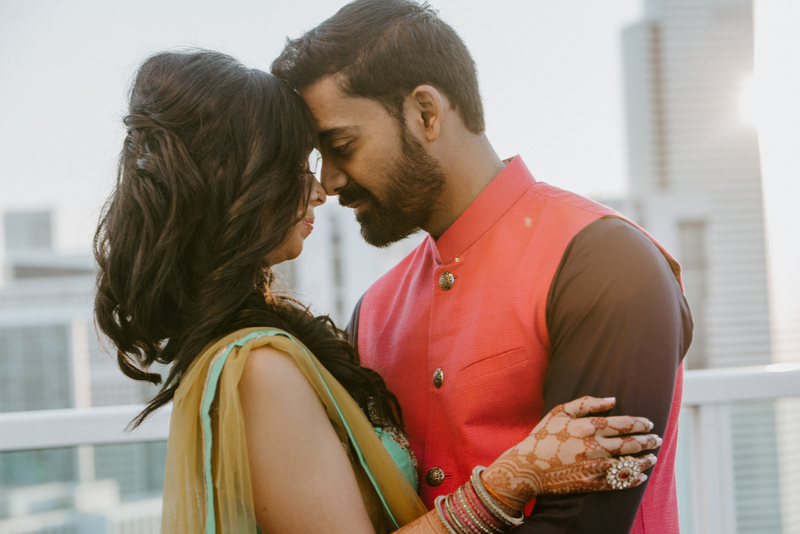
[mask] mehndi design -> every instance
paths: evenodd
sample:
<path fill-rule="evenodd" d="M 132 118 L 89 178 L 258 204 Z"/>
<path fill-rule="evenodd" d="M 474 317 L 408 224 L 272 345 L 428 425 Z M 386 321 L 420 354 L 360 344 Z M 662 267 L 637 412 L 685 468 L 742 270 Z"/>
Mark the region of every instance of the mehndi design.
<path fill-rule="evenodd" d="M 604 476 L 614 460 L 612 456 L 632 454 L 661 445 L 659 437 L 649 434 L 628 435 L 649 431 L 653 426 L 646 418 L 623 416 L 607 417 L 580 417 L 589 413 L 607 410 L 614 404 L 613 399 L 584 398 L 556 407 L 535 427 L 531 434 L 536 440 L 527 439 L 506 452 L 483 473 L 484 483 L 516 506 L 521 506 L 537 495 L 610 490 Z M 655 457 L 650 454 L 637 459 L 643 471 L 655 464 Z M 638 484 L 647 479 L 646 475 L 639 475 Z"/>
<path fill-rule="evenodd" d="M 520 509 L 532 498 L 540 495 L 611 490 L 606 478 L 607 471 L 616 461 L 615 456 L 633 454 L 659 446 L 662 440 L 653 434 L 641 434 L 652 430 L 652 423 L 645 418 L 624 416 L 602 417 L 584 417 L 590 414 L 608 410 L 616 403 L 613 398 L 603 399 L 584 397 L 553 409 L 533 430 L 526 439 L 503 454 L 488 468 L 477 467 L 472 478 L 453 494 L 437 498 L 437 510 L 432 511 L 400 529 L 403 534 L 454 534 L 470 532 L 505 532 L 524 518 Z M 657 458 L 649 454 L 633 459 L 644 470 L 652 466 Z M 631 486 L 640 485 L 647 477 L 641 473 Z M 489 503 L 489 493 L 500 495 Z"/>

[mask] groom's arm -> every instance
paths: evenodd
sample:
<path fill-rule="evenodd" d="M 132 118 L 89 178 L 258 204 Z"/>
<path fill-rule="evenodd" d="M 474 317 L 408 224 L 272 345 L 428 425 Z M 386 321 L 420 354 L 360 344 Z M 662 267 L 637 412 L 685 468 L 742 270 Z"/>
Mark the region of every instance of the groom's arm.
<path fill-rule="evenodd" d="M 345 330 L 349 342 L 358 350 L 358 334 L 360 311 L 364 295 L 362 295 L 359 299 L 355 306 L 348 324 L 345 328 Z"/>
<path fill-rule="evenodd" d="M 544 386 L 544 414 L 553 407 L 584 395 L 615 396 L 618 402 L 610 414 L 646 416 L 655 423 L 654 431 L 663 437 L 669 417 L 677 371 L 691 340 L 692 325 L 687 303 L 667 261 L 654 244 L 638 230 L 624 221 L 614 218 L 597 220 L 575 236 L 567 249 L 551 286 L 547 304 L 547 322 L 552 348 L 551 358 Z M 539 498 L 531 515 L 517 532 L 543 534 L 567 533 L 618 534 L 630 532 L 646 487 L 645 483 L 637 488 L 622 491 Z"/>

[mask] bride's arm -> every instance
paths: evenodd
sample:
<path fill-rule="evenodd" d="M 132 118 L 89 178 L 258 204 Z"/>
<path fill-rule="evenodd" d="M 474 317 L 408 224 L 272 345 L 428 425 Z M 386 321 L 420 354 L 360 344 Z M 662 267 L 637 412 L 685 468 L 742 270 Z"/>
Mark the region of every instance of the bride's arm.
<path fill-rule="evenodd" d="M 244 418 L 256 518 L 261 531 L 286 533 L 315 532 L 370 534 L 374 532 L 349 461 L 317 395 L 289 355 L 270 347 L 261 347 L 250 352 L 238 387 Z M 554 408 L 521 443 L 508 450 L 486 469 L 481 480 L 509 503 L 520 507 L 535 495 L 572 492 L 609 490 L 604 476 L 616 455 L 631 454 L 657 447 L 661 442 L 653 435 L 627 435 L 649 431 L 651 423 L 643 418 L 620 416 L 608 418 L 592 418 L 583 416 L 612 408 L 614 399 L 583 398 Z M 397 531 L 406 534 L 448 534 L 436 511 L 431 512 Z M 644 471 L 656 461 L 652 454 L 636 459 Z M 508 514 L 515 515 L 515 511 L 500 502 L 493 502 Z M 643 482 L 647 476 L 640 474 L 635 484 Z"/>
<path fill-rule="evenodd" d="M 362 499 L 352 467 L 317 394 L 289 355 L 270 347 L 261 347 L 250 352 L 239 385 L 239 393 L 244 419 L 256 520 L 262 532 L 299 533 L 314 532 L 370 534 L 374 531 Z"/>

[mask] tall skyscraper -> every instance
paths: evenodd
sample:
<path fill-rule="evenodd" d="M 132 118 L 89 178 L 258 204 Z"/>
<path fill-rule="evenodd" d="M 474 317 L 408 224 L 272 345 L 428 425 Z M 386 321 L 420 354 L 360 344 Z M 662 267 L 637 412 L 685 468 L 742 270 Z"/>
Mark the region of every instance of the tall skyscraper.
<path fill-rule="evenodd" d="M 625 76 L 631 185 L 632 195 L 640 207 L 640 220 L 670 246 L 684 263 L 686 290 L 696 322 L 696 340 L 686 361 L 690 368 L 721 367 L 762 364 L 771 362 L 769 315 L 759 147 L 756 131 L 743 115 L 742 103 L 752 82 L 754 54 L 752 0 L 645 0 L 645 19 L 624 31 Z"/>
<path fill-rule="evenodd" d="M 626 29 L 623 34 L 630 172 L 632 197 L 624 210 L 676 254 L 683 267 L 685 287 L 695 323 L 694 341 L 685 362 L 689 369 L 769 364 L 772 360 L 764 221 L 759 146 L 755 126 L 747 118 L 749 93 L 753 85 L 754 57 L 753 7 L 751 0 L 644 0 L 644 19 Z M 724 441 L 733 462 L 734 503 L 729 506 L 729 525 L 714 524 L 714 515 L 706 510 L 693 509 L 691 495 L 682 495 L 682 524 L 688 532 L 732 532 L 762 534 L 783 532 L 781 501 L 779 466 L 774 403 L 731 405 L 729 434 Z"/>

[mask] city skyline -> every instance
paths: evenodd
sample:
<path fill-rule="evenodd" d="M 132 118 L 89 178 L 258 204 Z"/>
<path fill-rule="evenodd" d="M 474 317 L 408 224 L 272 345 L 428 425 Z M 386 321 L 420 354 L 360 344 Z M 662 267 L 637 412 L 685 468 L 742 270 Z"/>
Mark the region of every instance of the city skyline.
<path fill-rule="evenodd" d="M 631 198 L 625 213 L 654 233 L 681 264 L 682 278 L 694 325 L 692 344 L 683 363 L 686 370 L 762 365 L 773 362 L 769 310 L 761 170 L 758 137 L 744 115 L 741 103 L 729 91 L 754 71 L 754 16 L 751 0 L 648 0 L 642 21 L 624 30 L 626 93 L 631 184 Z M 795 513 L 791 488 L 793 456 L 789 451 L 774 461 L 752 462 L 752 458 L 777 458 L 788 424 L 776 430 L 776 406 L 770 402 L 757 405 L 733 405 L 717 432 L 722 438 L 713 455 L 730 456 L 737 484 L 720 509 L 696 506 L 692 488 L 700 487 L 710 475 L 702 470 L 713 461 L 699 454 L 678 464 L 681 530 L 688 534 L 714 531 L 761 534 L 792 532 L 796 526 L 784 512 Z M 682 413 L 682 432 L 693 432 L 692 412 Z M 756 444 L 744 429 L 757 431 L 761 437 Z M 756 505 L 752 498 L 753 492 L 760 495 Z"/>
<path fill-rule="evenodd" d="M 0 158 L 0 211 L 53 208 L 56 219 L 55 249 L 65 252 L 88 250 L 100 207 L 113 184 L 115 163 L 124 133 L 121 123 L 128 86 L 138 63 L 152 52 L 178 46 L 202 46 L 230 53 L 249 66 L 267 69 L 289 35 L 295 37 L 334 13 L 343 2 L 308 0 L 303 9 L 278 3 L 229 2 L 140 2 L 135 10 L 94 0 L 75 0 L 63 3 L 0 1 L 0 67 L 6 75 L 0 85 Z M 461 34 L 477 61 L 490 138 L 503 158 L 521 153 L 539 178 L 592 196 L 618 196 L 626 191 L 626 158 L 619 30 L 641 15 L 640 0 L 619 0 L 608 6 L 585 0 L 555 4 L 535 2 L 504 1 L 488 11 L 477 1 L 442 0 L 431 2 Z"/>
<path fill-rule="evenodd" d="M 319 0 L 308 0 L 302 9 L 278 3 L 222 2 L 140 2 L 135 10 L 97 0 L 50 3 L 40 0 L 0 0 L 0 114 L 0 211 L 54 209 L 55 227 L 54 248 L 61 253 L 88 252 L 100 209 L 113 183 L 116 158 L 123 135 L 121 124 L 126 90 L 137 64 L 151 52 L 171 47 L 193 45 L 221 49 L 254 67 L 267 68 L 287 36 L 296 36 L 333 13 L 341 3 Z M 629 192 L 620 31 L 643 15 L 645 5 L 638 0 L 622 0 L 609 4 L 580 0 L 557 3 L 502 1 L 488 11 L 477 1 L 438 0 L 432 3 L 463 37 L 476 59 L 486 110 L 489 137 L 503 157 L 521 153 L 537 178 L 599 200 L 624 196 Z M 800 344 L 797 326 L 800 322 L 800 250 L 792 241 L 800 225 L 789 200 L 800 195 L 800 101 L 795 95 L 800 94 L 800 3 L 755 0 L 755 37 L 756 79 L 745 72 L 728 97 L 739 101 L 743 121 L 760 114 L 759 140 L 763 173 L 771 303 L 774 312 L 775 348 L 781 361 L 791 361 Z M 347 223 L 352 222 L 352 212 L 326 205 Z M 307 242 L 308 247 L 324 248 L 318 231 Z"/>
<path fill-rule="evenodd" d="M 741 14 L 698 25 L 699 3 L 724 18 L 722 6 L 748 6 L 752 0 L 626 0 L 595 26 L 615 29 L 613 46 L 605 39 L 597 58 L 616 50 L 616 63 L 587 72 L 565 74 L 585 42 L 559 56 L 558 43 L 550 57 L 532 57 L 525 83 L 515 84 L 511 76 L 486 93 L 486 71 L 495 79 L 510 68 L 491 57 L 499 49 L 476 40 L 476 29 L 485 23 L 484 33 L 499 35 L 506 21 L 513 29 L 526 26 L 512 14 L 533 12 L 511 2 L 503 17 L 479 18 L 478 2 L 433 1 L 447 21 L 455 24 L 475 54 L 482 76 L 490 136 L 503 157 L 520 151 L 538 178 L 598 199 L 631 195 L 644 223 L 683 263 L 687 294 L 698 322 L 708 306 L 692 298 L 707 292 L 717 304 L 708 308 L 717 332 L 697 323 L 697 340 L 712 331 L 713 343 L 703 343 L 696 368 L 780 362 L 772 351 L 766 309 L 764 242 L 771 257 L 773 303 L 788 334 L 777 333 L 783 357 L 800 359 L 800 331 L 791 320 L 792 310 L 800 310 L 797 275 L 800 253 L 787 235 L 800 228 L 787 198 L 800 189 L 800 157 L 786 159 L 786 139 L 800 139 L 800 111 L 782 83 L 796 74 L 800 94 L 800 67 L 784 68 L 790 53 L 777 62 L 779 38 L 794 26 L 776 18 L 776 1 L 755 0 L 756 68 L 761 78 L 750 78 L 753 60 L 747 49 L 753 22 Z M 188 3 L 165 6 L 164 16 L 143 32 L 149 39 L 126 44 L 123 54 L 109 51 L 90 80 L 109 75 L 94 94 L 91 84 L 81 89 L 96 102 L 85 128 L 101 124 L 107 138 L 95 145 L 63 127 L 88 108 L 67 109 L 47 117 L 59 105 L 70 108 L 80 87 L 62 75 L 90 67 L 80 61 L 56 68 L 51 88 L 21 79 L 19 69 L 0 84 L 0 110 L 9 119 L 0 130 L 0 222 L 0 264 L 6 262 L 6 286 L 0 282 L 0 344 L 6 348 L 0 367 L 0 411 L 139 403 L 153 391 L 124 377 L 93 334 L 91 317 L 92 269 L 88 247 L 96 213 L 111 184 L 125 86 L 139 59 L 167 40 L 164 31 Z M 781 515 L 776 499 L 783 498 L 784 528 L 800 524 L 800 511 L 795 504 L 800 487 L 796 469 L 797 397 L 773 403 L 730 405 L 719 423 L 725 445 L 714 448 L 713 455 L 737 457 L 727 475 L 737 477 L 735 509 L 738 532 L 778 532 Z M 19 495 L 47 487 L 21 487 L 40 473 L 28 465 L 60 465 L 62 482 L 48 488 L 66 502 L 75 495 L 100 491 L 108 498 L 95 504 L 113 512 L 89 519 L 104 523 L 117 515 L 156 525 L 160 508 L 155 498 L 144 501 L 145 507 L 123 513 L 119 497 L 152 497 L 159 489 L 164 443 L 147 446 L 82 445 L 76 449 L 7 453 L 0 461 L 0 473 Z M 343 327 L 356 300 L 372 280 L 400 259 L 421 235 L 383 251 L 368 247 L 361 239 L 351 213 L 331 199 L 318 212 L 318 226 L 300 259 L 280 266 L 283 281 L 317 313 L 329 313 Z M 61 14 L 70 35 L 78 35 L 93 23 L 71 24 L 67 9 L 35 0 L 25 3 L 0 0 L 0 68 L 22 66 L 28 54 L 14 58 L 7 45 L 40 17 L 48 20 L 39 31 L 50 29 Z M 205 1 L 203 18 L 194 12 L 181 19 L 176 34 L 208 47 L 229 39 L 224 48 L 252 66 L 268 68 L 269 54 L 242 53 L 252 41 L 212 29 L 204 17 L 217 17 L 223 26 L 233 18 L 216 3 Z M 671 41 L 658 34 L 655 56 L 673 54 L 672 70 L 635 60 L 634 76 L 623 76 L 622 30 L 627 27 L 626 47 L 653 57 L 652 27 L 671 32 Z M 714 470 L 696 447 L 679 475 L 679 491 L 689 500 Z M 605 6 L 569 0 L 551 13 L 550 25 L 600 13 Z M 69 4 L 103 12 L 92 20 L 143 21 L 147 14 L 85 0 Z M 293 37 L 333 12 L 339 5 L 319 1 L 310 17 L 293 16 L 281 29 Z M 526 97 L 523 89 L 549 64 L 560 74 L 550 87 Z M 575 102 L 561 123 L 528 124 L 530 117 L 556 118 L 563 109 L 542 110 L 556 102 Z M 701 524 L 716 512 L 683 504 L 682 522 Z M 691 407 L 682 417 L 684 439 L 699 432 L 697 414 Z M 26 157 L 31 165 L 31 182 L 18 184 L 8 176 L 9 169 L 21 169 Z M 599 161 L 615 179 L 596 183 L 584 169 Z M 716 153 L 701 145 L 723 125 L 730 128 Z M 44 519 L 29 511 L 19 510 L 2 526 Z M 584 150 L 597 136 L 603 121 L 618 120 L 601 144 Z M 759 174 L 759 146 L 752 123 L 760 119 L 765 127 L 760 148 L 767 161 Z M 622 83 L 647 80 L 639 92 L 665 100 L 656 106 Z M 590 99 L 592 74 L 604 68 L 610 72 Z M 127 30 L 111 24 L 99 33 L 124 40 Z M 574 149 L 573 158 L 542 152 L 553 146 Z M 752 97 L 760 91 L 775 98 L 759 109 Z M 66 44 L 47 64 L 69 57 L 72 44 Z M 65 136 L 64 144 L 49 153 L 44 143 Z M 569 126 L 584 122 L 587 129 L 568 139 Z M 585 109 L 611 104 L 591 117 L 580 117 Z M 38 379 L 43 367 L 59 370 L 46 381 Z M 29 103 L 46 94 L 55 99 L 39 106 Z M 780 457 L 770 436 L 774 435 L 778 418 Z M 1 237 L 12 227 L 19 228 L 18 239 Z M 577 22 L 570 30 L 576 35 L 591 22 Z M 776 481 L 778 463 L 789 474 Z M 696 204 L 690 195 L 699 192 L 707 200 Z M 690 192 L 661 203 L 665 194 Z M 29 143 L 42 133 L 40 150 Z M 764 174 L 763 203 L 757 177 Z M 767 36 L 763 25 L 782 30 Z M 269 38 L 265 50 L 282 44 Z M 761 449 L 749 445 L 757 434 Z M 764 224 L 774 232 L 765 241 Z M 45 176 L 48 168 L 65 174 Z M 644 123 L 630 127 L 638 114 Z M 51 226 L 49 208 L 58 216 Z M 87 519 L 63 518 L 65 524 Z M 734 281 L 729 274 L 742 264 Z M 34 81 L 49 73 L 32 73 Z M 77 249 L 82 255 L 63 256 Z"/>

